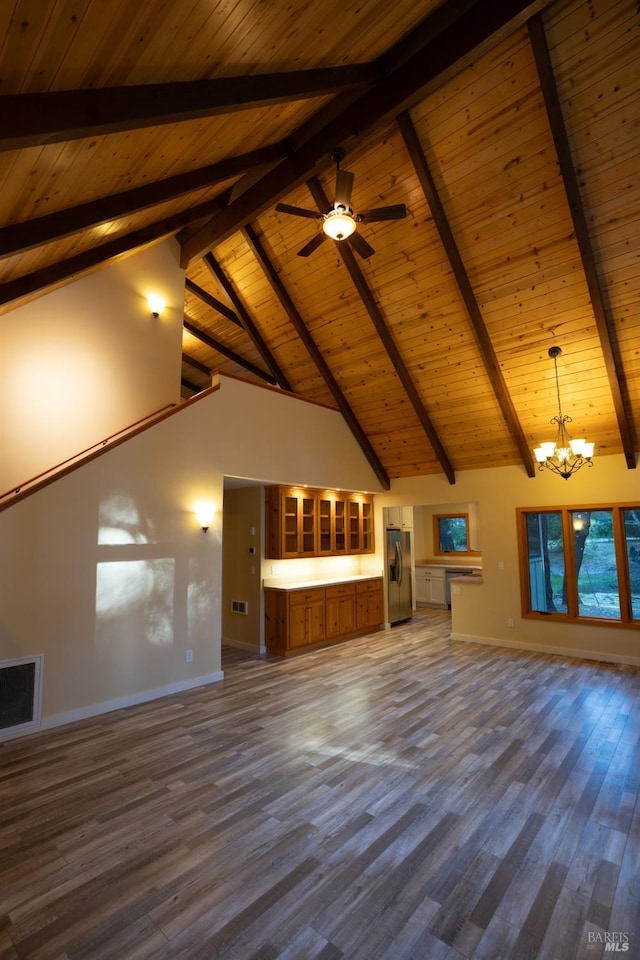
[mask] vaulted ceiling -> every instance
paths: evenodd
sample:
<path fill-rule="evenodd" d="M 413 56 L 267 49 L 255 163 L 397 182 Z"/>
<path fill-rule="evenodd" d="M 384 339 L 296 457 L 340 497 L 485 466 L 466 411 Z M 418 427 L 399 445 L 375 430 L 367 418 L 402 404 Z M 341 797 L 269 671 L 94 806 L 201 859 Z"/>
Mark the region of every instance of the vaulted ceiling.
<path fill-rule="evenodd" d="M 0 12 L 0 304 L 2 312 L 169 235 L 177 236 L 186 273 L 183 351 L 183 397 L 209 386 L 211 370 L 219 370 L 274 385 L 341 410 L 384 487 L 395 477 L 440 473 L 454 483 L 456 470 L 517 463 L 531 476 L 536 472 L 531 447 L 552 436 L 557 399 L 550 346 L 563 348 L 558 364 L 563 411 L 573 416 L 572 432 L 596 442 L 596 454 L 617 453 L 634 469 L 640 436 L 640 28 L 635 0 L 558 0 L 549 4 L 519 0 L 321 0 L 288 0 L 123 0 L 109 4 L 80 0 L 8 0 Z M 335 166 L 329 155 L 339 145 L 347 151 L 342 167 L 354 173 L 353 210 L 405 203 L 405 219 L 358 224 L 358 233 L 376 252 L 363 258 L 348 241 L 325 241 L 308 258 L 296 255 L 320 230 L 319 222 L 276 211 L 278 202 L 325 213 L 334 200 Z"/>

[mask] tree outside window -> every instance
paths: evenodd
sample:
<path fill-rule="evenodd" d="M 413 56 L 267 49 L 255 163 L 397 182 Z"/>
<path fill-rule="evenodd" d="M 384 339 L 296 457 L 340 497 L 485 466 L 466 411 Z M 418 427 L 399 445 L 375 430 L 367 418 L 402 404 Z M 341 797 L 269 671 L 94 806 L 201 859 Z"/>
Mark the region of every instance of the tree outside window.
<path fill-rule="evenodd" d="M 469 515 L 465 513 L 453 513 L 449 514 L 433 514 L 433 522 L 434 554 L 455 554 L 477 555 L 477 551 L 469 550 Z"/>
<path fill-rule="evenodd" d="M 560 619 L 609 621 L 640 626 L 640 507 L 619 505 L 579 508 L 575 507 L 544 511 L 524 509 L 518 511 L 519 517 L 518 529 L 521 564 L 523 611 L 524 616 L 552 616 Z"/>

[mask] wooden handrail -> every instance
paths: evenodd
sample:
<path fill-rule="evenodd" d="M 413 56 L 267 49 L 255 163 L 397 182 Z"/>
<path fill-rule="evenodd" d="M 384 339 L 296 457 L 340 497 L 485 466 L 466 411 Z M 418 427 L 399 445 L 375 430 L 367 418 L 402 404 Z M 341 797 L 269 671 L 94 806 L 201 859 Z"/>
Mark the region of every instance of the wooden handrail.
<path fill-rule="evenodd" d="M 218 389 L 218 383 L 180 404 L 171 403 L 123 428 L 101 441 L 97 442 L 79 453 L 40 473 L 0 495 L 0 511 L 32 494 L 83 465 L 95 459 L 99 456 L 174 414 Z"/>

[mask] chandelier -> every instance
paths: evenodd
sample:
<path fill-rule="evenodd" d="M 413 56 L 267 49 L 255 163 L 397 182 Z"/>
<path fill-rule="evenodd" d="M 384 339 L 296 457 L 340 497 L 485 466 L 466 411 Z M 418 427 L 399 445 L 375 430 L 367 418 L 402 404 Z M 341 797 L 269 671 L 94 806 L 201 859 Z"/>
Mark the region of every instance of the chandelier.
<path fill-rule="evenodd" d="M 557 359 L 562 352 L 560 347 L 554 346 L 549 349 L 548 354 L 554 361 L 556 387 L 558 406 L 558 414 L 551 419 L 550 423 L 557 425 L 556 437 L 554 441 L 543 442 L 533 450 L 540 471 L 546 468 L 566 479 L 586 464 L 591 467 L 594 448 L 594 443 L 588 442 L 583 438 L 571 439 L 565 424 L 572 422 L 572 417 L 562 414 L 557 367 Z"/>

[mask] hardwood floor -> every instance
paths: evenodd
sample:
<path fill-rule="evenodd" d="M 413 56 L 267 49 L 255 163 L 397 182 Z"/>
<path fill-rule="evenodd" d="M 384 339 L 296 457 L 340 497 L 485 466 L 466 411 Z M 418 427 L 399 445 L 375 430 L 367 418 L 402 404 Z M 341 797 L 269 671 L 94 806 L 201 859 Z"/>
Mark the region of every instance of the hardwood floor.
<path fill-rule="evenodd" d="M 254 658 L 230 650 L 225 652 L 225 680 L 217 684 L 0 746 L 0 960 L 210 960 L 455 960 L 595 960 L 605 954 L 604 936 L 630 944 L 626 957 L 640 958 L 640 804 L 640 670 L 452 642 L 447 614 L 437 611 L 389 631 L 288 660 Z"/>

